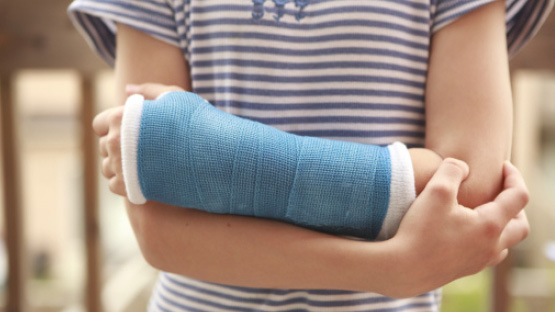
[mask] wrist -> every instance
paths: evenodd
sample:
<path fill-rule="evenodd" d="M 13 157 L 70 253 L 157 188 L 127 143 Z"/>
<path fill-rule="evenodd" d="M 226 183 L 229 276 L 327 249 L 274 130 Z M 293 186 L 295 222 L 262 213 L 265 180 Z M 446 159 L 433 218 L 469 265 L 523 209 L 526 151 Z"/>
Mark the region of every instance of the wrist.
<path fill-rule="evenodd" d="M 415 190 L 413 166 L 411 156 L 406 146 L 399 142 L 395 142 L 387 147 L 390 155 L 390 165 L 389 202 L 386 215 L 379 233 L 375 240 L 387 240 L 394 236 L 402 219 L 410 206 L 416 197 Z"/>
<path fill-rule="evenodd" d="M 394 237 L 390 240 L 367 243 L 364 243 L 364 247 L 359 247 L 359 251 L 353 258 L 352 266 L 353 270 L 351 270 L 353 274 L 351 281 L 355 282 L 353 289 L 357 291 L 376 293 L 390 297 L 397 297 L 401 295 L 406 281 L 404 275 L 408 266 L 408 259 L 403 255 L 405 252 Z"/>
<path fill-rule="evenodd" d="M 147 201 L 142 192 L 139 181 L 139 176 L 137 167 L 138 147 L 140 132 L 141 119 L 143 107 L 144 97 L 140 95 L 136 94 L 128 98 L 125 105 L 121 128 L 121 145 L 122 167 L 127 196 L 132 203 L 137 204 L 143 204 Z"/>
<path fill-rule="evenodd" d="M 383 242 L 382 254 L 386 257 L 383 266 L 384 278 L 386 282 L 380 285 L 381 289 L 374 291 L 388 297 L 399 299 L 413 297 L 434 289 L 434 287 L 429 286 L 428 283 L 431 278 L 421 278 L 427 276 L 423 264 L 427 263 L 425 255 L 422 251 L 417 248 L 412 236 L 409 237 L 405 236 L 397 235 L 391 239 Z"/>

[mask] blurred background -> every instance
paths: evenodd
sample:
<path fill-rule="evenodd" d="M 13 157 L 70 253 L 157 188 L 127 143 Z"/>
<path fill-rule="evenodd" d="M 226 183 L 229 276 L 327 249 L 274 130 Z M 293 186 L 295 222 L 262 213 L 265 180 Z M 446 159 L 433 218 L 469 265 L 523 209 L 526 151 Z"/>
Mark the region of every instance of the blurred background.
<path fill-rule="evenodd" d="M 141 256 L 126 217 L 121 199 L 109 193 L 106 183 L 99 175 L 96 142 L 90 126 L 93 116 L 104 108 L 114 106 L 113 72 L 93 54 L 68 20 L 65 11 L 71 0 L 16 1 L 0 0 L 0 133 L 2 152 L 0 156 L 0 273 L 0 311 L 16 312 L 35 311 L 88 311 L 93 312 L 144 311 L 157 272 L 148 266 Z M 443 312 L 493 312 L 555 311 L 555 15 L 551 14 L 541 32 L 511 63 L 515 111 L 515 126 L 513 159 L 525 176 L 533 197 L 527 211 L 533 231 L 527 240 L 512 251 L 510 259 L 498 267 L 457 281 L 444 288 Z"/>

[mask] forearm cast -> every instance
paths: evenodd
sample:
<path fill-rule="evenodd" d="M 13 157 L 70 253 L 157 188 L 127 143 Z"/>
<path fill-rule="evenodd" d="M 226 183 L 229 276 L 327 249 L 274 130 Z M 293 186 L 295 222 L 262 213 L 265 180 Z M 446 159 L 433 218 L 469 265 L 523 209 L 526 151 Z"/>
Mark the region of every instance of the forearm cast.
<path fill-rule="evenodd" d="M 220 111 L 195 94 L 184 92 L 172 92 L 154 101 L 145 101 L 139 96 L 132 97 L 127 101 L 122 128 L 124 171 L 129 198 L 136 203 L 144 203 L 147 199 L 185 207 L 190 207 L 213 213 L 233 214 L 274 219 L 333 234 L 354 236 L 370 239 L 388 239 L 394 234 L 402 217 L 414 198 L 414 180 L 410 155 L 405 146 L 399 143 L 384 147 L 306 137 L 296 136 L 256 122 L 246 120 Z"/>

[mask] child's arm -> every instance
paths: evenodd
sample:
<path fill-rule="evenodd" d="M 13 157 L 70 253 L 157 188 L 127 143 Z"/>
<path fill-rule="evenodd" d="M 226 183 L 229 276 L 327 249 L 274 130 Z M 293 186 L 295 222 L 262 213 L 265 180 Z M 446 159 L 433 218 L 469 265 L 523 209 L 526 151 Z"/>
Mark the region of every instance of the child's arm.
<path fill-rule="evenodd" d="M 154 266 L 163 270 L 215 282 L 255 287 L 298 288 L 323 288 L 373 291 L 392 296 L 407 296 L 429 290 L 500 260 L 500 251 L 522 239 L 526 229 L 513 226 L 503 231 L 503 237 L 514 237 L 500 245 L 482 239 L 482 220 L 469 219 L 459 208 L 458 213 L 434 214 L 435 219 L 429 224 L 416 213 L 406 218 L 401 226 L 402 234 L 386 242 L 368 243 L 343 239 L 272 221 L 243 217 L 212 214 L 150 202 L 144 205 L 127 204 L 129 217 L 144 256 Z M 139 32 L 120 25 L 118 29 L 118 56 L 116 69 L 118 102 L 124 102 L 124 86 L 129 83 L 137 84 L 154 81 L 188 88 L 186 64 L 180 51 Z M 448 194 L 456 194 L 457 183 L 461 178 L 460 170 L 439 175 L 445 182 L 437 185 L 454 185 L 448 189 L 440 187 L 429 190 L 427 200 L 420 202 L 420 210 L 434 212 L 436 207 L 451 207 Z M 418 253 L 419 242 L 434 246 L 428 253 Z M 121 181 L 110 180 L 112 190 L 121 189 Z M 501 213 L 492 211 L 485 215 L 495 221 Z M 410 231 L 413 225 L 424 225 L 425 231 Z M 509 188 L 518 193 L 526 190 L 520 185 Z M 459 235 L 462 227 L 476 229 L 464 232 L 469 235 Z M 501 237 L 502 233 L 492 233 L 492 237 Z M 447 226 L 458 222 L 461 227 Z M 482 257 L 476 257 L 474 251 L 479 251 Z M 520 235 L 521 239 L 514 239 L 515 235 Z"/>
<path fill-rule="evenodd" d="M 470 177 L 463 183 L 459 195 L 460 203 L 471 208 L 492 200 L 500 191 L 502 184 L 502 162 L 510 157 L 512 130 L 512 102 L 509 75 L 505 23 L 505 1 L 496 1 L 465 15 L 436 33 L 432 38 L 431 59 L 427 81 L 426 98 L 426 147 L 433 150 L 443 157 L 452 157 L 463 160 L 470 165 Z"/>
<path fill-rule="evenodd" d="M 340 238 L 269 220 L 227 215 L 219 215 L 152 202 L 142 205 L 127 204 L 128 212 L 144 256 L 151 265 L 161 270 L 211 282 L 248 287 L 288 289 L 340 289 L 358 291 L 375 292 L 392 297 L 410 297 L 432 290 L 460 277 L 479 272 L 486 266 L 497 264 L 507 255 L 506 249 L 516 244 L 526 237 L 528 230 L 527 221 L 521 211 L 527 200 L 526 189 L 518 171 L 510 165 L 505 166 L 505 191 L 493 202 L 473 210 L 461 207 L 456 202 L 457 191 L 468 170 L 466 166 L 453 160 L 446 160 L 441 166 L 423 192 L 412 206 L 402 223 L 398 234 L 393 239 L 380 242 L 366 242 Z"/>
<path fill-rule="evenodd" d="M 414 199 L 414 176 L 409 152 L 403 144 L 397 143 L 385 147 L 294 135 L 260 123 L 241 118 L 222 112 L 194 93 L 182 92 L 170 92 L 152 102 L 134 94 L 126 102 L 122 125 L 122 150 L 123 170 L 128 197 L 134 204 L 143 204 L 149 200 L 221 214 L 231 214 L 273 219 L 333 234 L 359 237 L 369 240 L 381 240 L 391 238 L 396 231 L 402 217 Z"/>
<path fill-rule="evenodd" d="M 159 43 L 147 43 L 142 46 L 150 45 L 158 48 L 150 54 L 144 56 L 150 61 L 153 55 L 160 55 L 154 58 L 161 63 L 147 69 L 152 71 L 152 76 L 141 79 L 136 75 L 129 75 L 128 71 L 138 71 L 145 72 L 147 68 L 144 68 L 151 62 L 138 59 L 144 50 L 135 50 L 126 45 L 118 44 L 118 47 L 121 51 L 119 55 L 127 54 L 131 55 L 128 61 L 124 64 L 118 63 L 119 68 L 128 67 L 127 71 L 123 68 L 120 72 L 124 77 L 119 77 L 118 82 L 119 88 L 123 89 L 125 84 L 120 81 L 125 81 L 136 84 L 140 83 L 147 79 L 156 79 L 164 83 L 182 86 L 187 89 L 190 83 L 187 77 L 182 77 L 184 72 L 188 72 L 184 61 L 182 55 L 177 55 L 177 49 L 172 49 L 171 53 L 172 57 L 160 56 L 162 49 L 157 46 L 164 45 Z M 419 156 L 412 158 L 415 171 L 414 178 L 417 194 L 422 188 L 438 166 L 440 159 L 432 152 L 424 150 L 415 150 L 411 152 L 411 156 L 415 155 Z M 401 218 L 408 207 L 411 201 L 406 201 L 403 206 L 405 208 L 398 211 L 392 209 L 388 211 L 389 215 L 396 215 L 395 220 L 385 224 L 393 224 L 384 227 L 380 234 L 380 239 L 390 238 L 395 232 Z M 129 40 L 141 40 L 142 33 L 129 29 Z M 164 68 L 166 67 L 170 68 L 164 76 L 158 68 Z M 177 66 L 172 66 L 171 59 L 180 59 L 174 63 L 180 63 L 183 65 Z M 364 210 L 366 207 L 353 207 L 354 210 Z M 175 82 L 169 79 L 172 75 L 177 77 Z M 120 25 L 120 29 L 126 30 L 127 29 L 124 25 Z M 408 179 L 413 179 L 409 172 Z M 144 35 L 148 39 L 152 38 Z M 354 235 L 352 232 L 348 234 Z"/>

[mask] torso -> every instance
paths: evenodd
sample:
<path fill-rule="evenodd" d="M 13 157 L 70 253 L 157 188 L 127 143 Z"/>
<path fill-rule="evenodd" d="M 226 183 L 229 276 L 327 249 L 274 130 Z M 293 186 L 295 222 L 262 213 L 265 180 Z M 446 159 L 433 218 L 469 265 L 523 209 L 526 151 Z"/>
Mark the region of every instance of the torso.
<path fill-rule="evenodd" d="M 274 126 L 282 130 L 298 134 L 371 144 L 385 145 L 399 140 L 410 146 L 422 146 L 424 139 L 424 92 L 429 53 L 430 23 L 429 1 L 389 1 L 325 0 L 316 1 L 252 0 L 192 0 L 184 4 L 183 13 L 178 12 L 178 30 L 187 47 L 184 52 L 191 68 L 193 91 L 224 111 Z M 439 294 L 434 292 L 403 300 L 396 300 L 373 294 L 336 290 L 279 290 L 242 288 L 207 283 L 172 274 L 162 273 L 151 304 L 151 311 L 435 311 L 439 310 Z"/>

